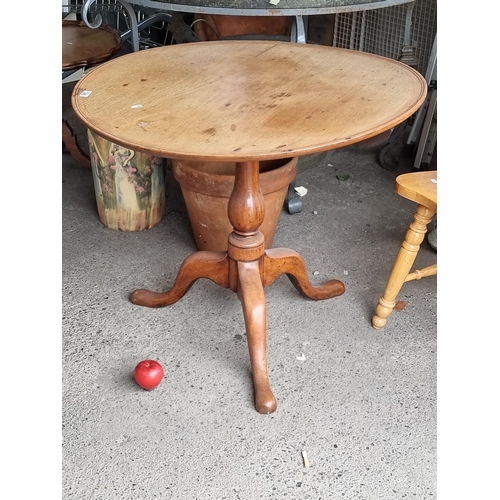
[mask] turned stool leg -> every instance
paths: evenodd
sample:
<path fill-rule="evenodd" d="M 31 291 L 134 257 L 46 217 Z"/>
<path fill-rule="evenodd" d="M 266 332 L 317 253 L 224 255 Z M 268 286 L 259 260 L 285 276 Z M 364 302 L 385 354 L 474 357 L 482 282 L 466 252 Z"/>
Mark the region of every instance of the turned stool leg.
<path fill-rule="evenodd" d="M 410 225 L 395 261 L 391 272 L 383 295 L 379 300 L 376 309 L 375 314 L 372 319 L 372 326 L 376 329 L 382 328 L 385 324 L 395 305 L 395 300 L 412 268 L 423 240 L 427 231 L 427 227 L 435 213 L 422 205 L 418 205 L 415 213 L 413 222 Z"/>

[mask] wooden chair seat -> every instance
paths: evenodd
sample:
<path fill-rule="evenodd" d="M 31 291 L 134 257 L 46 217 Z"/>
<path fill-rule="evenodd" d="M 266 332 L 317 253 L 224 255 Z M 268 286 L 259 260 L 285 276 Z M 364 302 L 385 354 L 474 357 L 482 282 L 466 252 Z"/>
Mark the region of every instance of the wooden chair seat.
<path fill-rule="evenodd" d="M 377 330 L 384 326 L 396 303 L 395 301 L 404 283 L 437 274 L 437 263 L 420 270 L 411 271 L 421 245 L 427 231 L 427 226 L 437 212 L 437 171 L 430 171 L 412 172 L 398 176 L 395 181 L 395 192 L 399 195 L 416 203 L 417 205 L 413 220 L 406 233 L 405 238 L 395 259 L 384 293 L 380 298 L 376 307 L 375 314 L 372 319 L 372 326 Z"/>

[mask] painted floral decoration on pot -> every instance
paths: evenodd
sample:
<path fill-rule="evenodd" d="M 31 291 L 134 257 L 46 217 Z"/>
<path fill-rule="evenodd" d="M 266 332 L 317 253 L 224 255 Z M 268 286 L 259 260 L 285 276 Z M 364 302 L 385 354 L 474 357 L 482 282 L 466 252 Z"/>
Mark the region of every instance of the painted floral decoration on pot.
<path fill-rule="evenodd" d="M 165 194 L 165 177 L 163 167 L 156 164 L 156 157 L 129 149 L 103 138 L 89 130 L 88 132 L 89 146 L 98 209 L 101 220 L 106 226 L 114 229 L 131 230 L 138 230 L 150 227 L 158 223 L 163 214 Z"/>

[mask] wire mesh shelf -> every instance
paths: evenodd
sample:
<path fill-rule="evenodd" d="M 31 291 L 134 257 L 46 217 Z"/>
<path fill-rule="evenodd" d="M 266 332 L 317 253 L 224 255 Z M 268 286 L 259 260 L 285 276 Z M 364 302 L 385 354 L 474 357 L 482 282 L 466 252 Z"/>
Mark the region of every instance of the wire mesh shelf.
<path fill-rule="evenodd" d="M 321 43 L 330 44 L 334 47 L 363 51 L 402 61 L 418 70 L 421 74 L 425 75 L 429 57 L 436 29 L 436 8 L 437 0 L 416 0 L 411 3 L 388 6 L 382 8 L 336 13 L 324 16 L 323 26 L 319 36 L 322 40 L 307 39 L 313 43 Z M 310 18 L 309 22 L 314 24 L 314 19 Z"/>
<path fill-rule="evenodd" d="M 108 12 L 120 12 L 123 10 L 123 6 L 119 2 L 115 0 L 96 0 L 93 4 L 89 6 L 89 12 L 95 13 Z M 62 13 L 81 13 L 86 0 L 62 0 Z"/>

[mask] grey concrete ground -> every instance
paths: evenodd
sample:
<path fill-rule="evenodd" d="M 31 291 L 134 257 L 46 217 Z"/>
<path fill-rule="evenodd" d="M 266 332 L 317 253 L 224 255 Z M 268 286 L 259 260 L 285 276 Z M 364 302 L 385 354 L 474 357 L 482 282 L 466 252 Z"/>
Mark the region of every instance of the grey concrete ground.
<path fill-rule="evenodd" d="M 315 166 L 298 172 L 297 185 L 308 188 L 300 214 L 282 213 L 273 246 L 293 248 L 302 255 L 313 285 L 335 277 L 346 285 L 345 295 L 325 301 L 312 301 L 301 296 L 284 275 L 266 289 L 269 375 L 279 408 L 271 415 L 259 415 L 254 408 L 248 351 L 241 306 L 235 294 L 207 280 L 198 280 L 180 301 L 166 308 L 152 309 L 131 305 L 127 295 L 137 287 L 163 291 L 170 287 L 184 258 L 196 249 L 179 186 L 168 170 L 166 215 L 158 226 L 143 232 L 121 232 L 104 228 L 97 215 L 91 171 L 82 167 L 66 154 L 62 158 L 63 318 L 62 329 L 63 395 L 63 499 L 142 499 L 215 500 L 294 499 L 420 499 L 436 497 L 436 375 L 437 297 L 436 276 L 405 284 L 399 298 L 408 302 L 402 311 L 392 313 L 384 330 L 374 330 L 369 321 L 416 205 L 393 194 L 393 179 L 408 168 L 391 173 L 377 164 L 377 151 L 354 146 L 331 152 Z M 164 380 L 154 391 L 143 391 L 133 380 L 134 365 L 146 358 L 159 360 L 165 370 Z M 81 138 L 85 137 L 69 106 L 70 84 L 63 85 L 63 117 L 68 118 Z M 436 253 L 424 242 L 416 264 L 422 267 L 435 261 Z M 310 466 L 304 467 L 301 451 L 306 450 Z"/>

